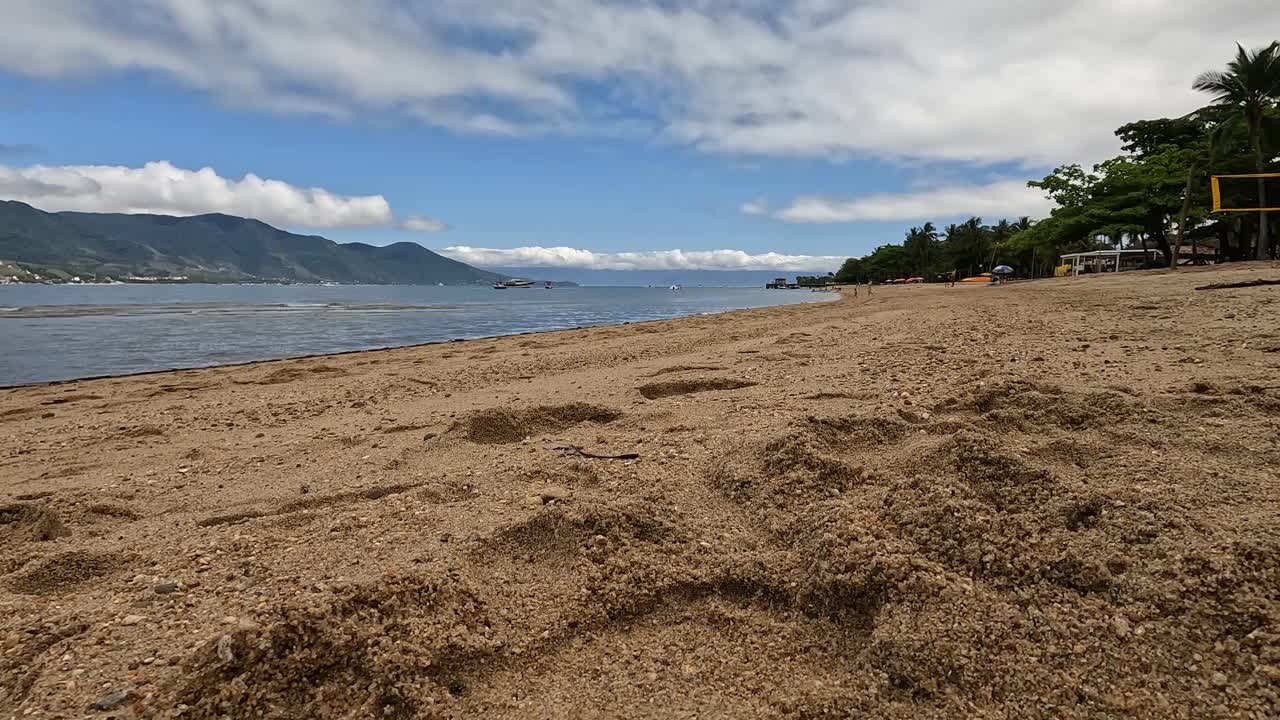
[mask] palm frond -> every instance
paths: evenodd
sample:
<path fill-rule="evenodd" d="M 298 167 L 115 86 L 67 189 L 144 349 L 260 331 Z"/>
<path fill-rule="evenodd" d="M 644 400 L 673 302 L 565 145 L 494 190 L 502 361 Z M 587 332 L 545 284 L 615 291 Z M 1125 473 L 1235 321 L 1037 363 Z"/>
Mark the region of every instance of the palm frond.
<path fill-rule="evenodd" d="M 1237 53 L 1235 59 L 1229 62 L 1228 66 L 1233 72 L 1237 72 L 1249 66 L 1251 61 L 1250 53 L 1244 48 L 1242 44 L 1237 43 Z"/>
<path fill-rule="evenodd" d="M 1193 89 L 1207 91 L 1215 91 L 1224 88 L 1230 87 L 1230 83 L 1228 73 L 1214 70 L 1204 72 L 1197 76 L 1192 85 Z"/>
<path fill-rule="evenodd" d="M 1210 94 L 1213 98 L 1214 102 L 1218 104 L 1236 104 L 1242 100 L 1239 84 L 1231 74 L 1218 71 L 1206 71 L 1196 78 L 1192 85 L 1192 89 Z"/>

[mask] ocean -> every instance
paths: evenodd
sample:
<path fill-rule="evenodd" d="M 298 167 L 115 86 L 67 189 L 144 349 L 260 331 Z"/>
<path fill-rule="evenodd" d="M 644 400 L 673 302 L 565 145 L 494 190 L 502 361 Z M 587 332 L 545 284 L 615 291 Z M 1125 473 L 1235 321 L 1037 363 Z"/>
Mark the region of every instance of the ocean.
<path fill-rule="evenodd" d="M 550 330 L 654 320 L 748 308 L 829 300 L 832 294 L 753 288 L 701 288 L 566 287 L 495 290 L 489 287 L 420 286 L 128 285 L 0 285 L 0 386 L 217 365 Z"/>

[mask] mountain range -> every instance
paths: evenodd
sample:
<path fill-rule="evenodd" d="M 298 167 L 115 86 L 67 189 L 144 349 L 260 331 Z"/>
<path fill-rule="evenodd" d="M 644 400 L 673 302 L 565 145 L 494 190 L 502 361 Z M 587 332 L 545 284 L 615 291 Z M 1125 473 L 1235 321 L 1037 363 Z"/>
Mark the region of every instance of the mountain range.
<path fill-rule="evenodd" d="M 327 282 L 380 284 L 489 284 L 504 277 L 439 255 L 415 243 L 403 242 L 381 247 L 358 243 L 338 243 L 322 237 L 297 235 L 252 219 L 216 214 L 179 217 L 158 215 L 46 212 L 21 202 L 0 200 L 0 259 L 44 276 L 180 278 L 211 282 Z"/>

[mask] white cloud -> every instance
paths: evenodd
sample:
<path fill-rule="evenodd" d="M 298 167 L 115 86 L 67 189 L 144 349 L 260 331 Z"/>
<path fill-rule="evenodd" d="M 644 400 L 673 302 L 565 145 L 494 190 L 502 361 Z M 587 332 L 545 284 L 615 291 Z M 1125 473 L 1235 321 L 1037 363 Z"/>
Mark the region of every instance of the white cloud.
<path fill-rule="evenodd" d="M 403 229 L 420 232 L 435 233 L 447 230 L 448 226 L 442 221 L 438 219 L 425 216 L 415 215 L 410 215 L 400 224 Z"/>
<path fill-rule="evenodd" d="M 901 193 L 879 193 L 844 199 L 810 196 L 798 197 L 788 206 L 771 214 L 774 218 L 785 222 L 814 224 L 871 221 L 924 220 L 968 216 L 977 216 L 991 218 L 1044 217 L 1054 205 L 1040 190 L 1028 187 L 1025 180 L 1005 180 L 982 185 L 954 185 Z"/>
<path fill-rule="evenodd" d="M 218 213 L 255 218 L 274 225 L 320 228 L 343 228 L 389 226 L 396 224 L 390 204 L 382 195 L 356 196 L 339 195 L 322 188 L 300 188 L 279 180 L 264 179 L 250 173 L 238 180 L 221 177 L 212 167 L 188 171 L 161 160 L 136 168 L 116 166 L 33 166 L 19 169 L 0 165 L 0 199 L 19 200 L 48 211 L 66 211 L 167 214 L 183 216 L 210 213 Z M 401 225 L 406 229 L 433 232 L 446 228 L 442 222 L 423 216 L 409 216 Z"/>
<path fill-rule="evenodd" d="M 742 204 L 740 209 L 743 214 L 755 216 L 767 214 L 768 210 L 766 203 L 762 200 L 752 200 Z"/>
<path fill-rule="evenodd" d="M 1251 46 L 1270 42 L 1280 21 L 1276 0 L 968 0 L 684 0 L 430 0 L 4 0 L 5 40 L 0 45 L 0 68 L 40 78 L 143 71 L 165 76 L 231 103 L 271 110 L 344 116 L 392 112 L 460 131 L 513 135 L 547 132 L 609 132 L 648 127 L 651 134 L 714 152 L 827 157 L 866 155 L 888 158 L 1044 165 L 1097 159 L 1118 147 L 1110 132 L 1133 119 L 1185 113 L 1207 100 L 1188 88 L 1196 73 L 1225 64 L 1237 40 Z"/>
<path fill-rule="evenodd" d="M 726 249 L 703 251 L 665 250 L 657 251 L 610 253 L 566 247 L 524 247 L 508 249 L 497 249 L 454 246 L 437 251 L 444 255 L 473 265 L 493 267 L 550 267 L 604 270 L 772 270 L 798 272 L 835 270 L 847 258 L 830 256 L 787 255 L 776 253 L 751 254 L 741 250 Z"/>

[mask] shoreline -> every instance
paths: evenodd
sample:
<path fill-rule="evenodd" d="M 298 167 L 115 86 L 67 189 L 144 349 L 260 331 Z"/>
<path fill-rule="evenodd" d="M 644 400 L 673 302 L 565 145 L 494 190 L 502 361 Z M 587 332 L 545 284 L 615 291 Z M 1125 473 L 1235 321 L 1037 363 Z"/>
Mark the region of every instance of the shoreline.
<path fill-rule="evenodd" d="M 127 703 L 135 715 L 196 719 L 255 717 L 281 707 L 318 720 L 368 716 L 488 718 L 820 716 L 834 709 L 883 718 L 959 718 L 973 715 L 1087 717 L 1136 713 L 1275 716 L 1280 665 L 1280 498 L 1274 488 L 1280 457 L 1280 342 L 1273 319 L 1280 286 L 1197 292 L 1208 282 L 1276 277 L 1275 263 L 1174 273 L 1065 279 L 991 288 L 877 288 L 873 296 L 749 309 L 711 315 L 16 388 L 0 394 L 0 464 L 6 479 L 0 533 L 0 704 L 30 718 L 78 715 L 91 704 Z"/>
<path fill-rule="evenodd" d="M 835 291 L 832 298 L 818 301 L 806 301 L 735 309 L 716 312 L 699 312 L 653 320 L 627 321 L 493 335 L 421 342 L 412 344 L 299 355 L 198 366 L 175 367 L 116 374 L 106 374 L 8 385 L 0 383 L 0 392 L 73 383 L 118 379 L 249 366 L 254 365 L 367 354 L 515 337 L 519 337 L 604 328 L 667 322 L 698 317 L 712 317 L 784 307 L 815 305 L 839 301 L 843 298 L 839 291 Z"/>

